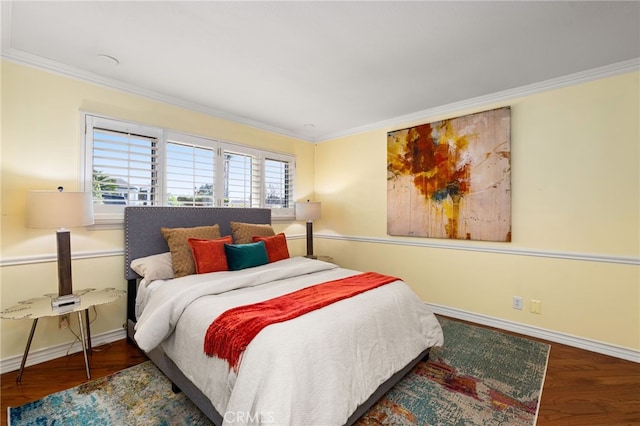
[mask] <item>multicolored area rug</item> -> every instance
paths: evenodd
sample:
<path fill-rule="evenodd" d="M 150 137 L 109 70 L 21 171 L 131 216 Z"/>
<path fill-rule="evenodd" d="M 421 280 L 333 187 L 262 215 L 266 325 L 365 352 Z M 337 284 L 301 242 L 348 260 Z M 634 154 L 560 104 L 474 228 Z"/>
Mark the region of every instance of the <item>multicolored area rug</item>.
<path fill-rule="evenodd" d="M 382 424 L 395 425 L 525 425 L 535 425 L 549 351 L 548 345 L 439 317 L 445 336 L 445 347 L 433 349 L 429 361 L 420 363 L 364 416 L 356 423 L 360 426 Z M 167 378 L 149 361 L 104 378 L 91 381 L 76 387 L 9 410 L 9 426 L 37 425 L 210 425 L 209 421 L 182 393 L 174 394 Z"/>
<path fill-rule="evenodd" d="M 550 350 L 549 345 L 439 317 L 445 337 L 445 345 L 441 348 L 435 348 L 431 351 L 429 361 L 420 363 L 357 422 L 358 426 L 385 424 L 392 425 L 432 425 L 452 426 L 489 425 L 530 426 L 535 424 Z"/>

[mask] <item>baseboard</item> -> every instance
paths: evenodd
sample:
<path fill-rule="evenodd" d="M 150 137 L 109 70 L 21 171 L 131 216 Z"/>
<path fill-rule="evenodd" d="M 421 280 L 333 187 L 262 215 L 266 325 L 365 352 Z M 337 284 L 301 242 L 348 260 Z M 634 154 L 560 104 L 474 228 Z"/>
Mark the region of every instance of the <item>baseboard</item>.
<path fill-rule="evenodd" d="M 492 327 L 546 340 L 618 358 L 640 363 L 640 351 L 630 349 L 535 327 L 457 309 L 440 305 L 427 303 L 434 313 Z M 62 344 L 52 347 L 30 351 L 26 364 L 28 366 L 37 364 L 82 351 L 80 344 L 77 340 L 74 344 L 68 343 Z M 126 338 L 126 330 L 123 328 L 92 336 L 92 345 L 96 347 Z M 0 374 L 18 370 L 20 366 L 22 355 L 17 355 L 0 360 Z"/>
<path fill-rule="evenodd" d="M 33 365 L 48 361 L 74 353 L 81 352 L 82 347 L 77 339 L 75 342 L 62 344 L 51 347 L 30 351 L 27 359 L 26 366 Z M 91 335 L 92 345 L 94 348 L 105 344 L 124 339 L 126 336 L 126 332 L 123 328 L 96 335 Z M 0 360 L 0 374 L 18 370 L 20 366 L 22 358 L 22 354 Z"/>
<path fill-rule="evenodd" d="M 446 316 L 488 326 L 550 341 L 618 358 L 640 363 L 640 351 L 609 344 L 549 330 L 474 313 L 440 305 L 427 303 L 434 313 Z"/>

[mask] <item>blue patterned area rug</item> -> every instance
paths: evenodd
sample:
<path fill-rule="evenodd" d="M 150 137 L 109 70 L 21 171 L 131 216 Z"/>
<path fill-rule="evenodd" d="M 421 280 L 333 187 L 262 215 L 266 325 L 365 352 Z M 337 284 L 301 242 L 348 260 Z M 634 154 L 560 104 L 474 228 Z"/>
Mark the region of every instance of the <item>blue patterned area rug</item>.
<path fill-rule="evenodd" d="M 545 344 L 439 317 L 445 337 L 445 345 L 441 348 L 435 348 L 431 351 L 429 361 L 420 363 L 379 401 L 376 405 L 357 422 L 358 426 L 385 424 L 392 425 L 429 425 L 456 426 L 487 425 L 529 426 L 535 425 L 545 376 L 550 346 Z"/>
<path fill-rule="evenodd" d="M 445 336 L 445 347 L 433 349 L 429 361 L 420 363 L 357 422 L 358 426 L 385 424 L 390 425 L 510 425 L 535 425 L 549 351 L 548 345 L 439 317 Z M 148 361 L 107 377 L 91 381 L 76 387 L 9 410 L 9 426 L 34 425 L 52 426 L 58 425 L 210 425 L 209 421 L 182 393 L 173 394 L 169 380 Z"/>

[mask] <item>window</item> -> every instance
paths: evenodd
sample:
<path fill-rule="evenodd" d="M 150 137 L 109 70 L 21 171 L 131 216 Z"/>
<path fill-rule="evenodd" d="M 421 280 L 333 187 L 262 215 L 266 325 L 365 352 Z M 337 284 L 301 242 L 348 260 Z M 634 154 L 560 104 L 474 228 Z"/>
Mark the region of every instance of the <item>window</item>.
<path fill-rule="evenodd" d="M 273 219 L 294 217 L 294 199 L 295 157 L 153 127 L 134 124 L 85 114 L 85 144 L 83 183 L 85 190 L 92 187 L 96 223 L 116 223 L 122 221 L 124 207 L 128 205 L 209 206 L 236 207 L 271 207 Z"/>
<path fill-rule="evenodd" d="M 264 207 L 271 208 L 275 213 L 279 210 L 286 212 L 293 218 L 294 198 L 293 188 L 294 176 L 294 163 L 291 156 L 226 144 L 221 144 L 224 173 L 223 205 L 231 207 Z"/>
<path fill-rule="evenodd" d="M 264 179 L 265 187 L 265 199 L 266 207 L 275 208 L 285 208 L 289 207 L 293 196 L 293 186 L 291 164 L 285 159 L 266 158 L 265 163 L 265 175 Z"/>
<path fill-rule="evenodd" d="M 216 163 L 216 143 L 212 140 L 169 132 L 167 136 L 166 151 L 166 201 L 164 205 L 181 206 L 214 206 L 219 205 L 216 201 L 215 181 Z"/>
<path fill-rule="evenodd" d="M 230 207 L 257 207 L 260 203 L 259 193 L 260 194 L 259 186 L 260 166 L 258 158 L 251 155 L 240 152 L 235 152 L 225 149 L 223 153 L 224 178 L 224 196 L 223 205 Z"/>

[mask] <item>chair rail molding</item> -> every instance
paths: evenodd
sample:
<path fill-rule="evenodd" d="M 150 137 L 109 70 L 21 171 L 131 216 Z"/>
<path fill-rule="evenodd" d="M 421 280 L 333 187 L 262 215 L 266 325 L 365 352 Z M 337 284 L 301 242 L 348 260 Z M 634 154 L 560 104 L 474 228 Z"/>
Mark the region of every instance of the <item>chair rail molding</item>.
<path fill-rule="evenodd" d="M 453 242 L 430 241 L 425 239 L 413 240 L 409 240 L 385 237 L 374 237 L 350 236 L 334 234 L 314 233 L 314 238 L 339 240 L 368 243 L 381 244 L 388 244 L 402 246 L 412 246 L 430 248 L 481 252 L 510 255 L 541 257 L 594 262 L 598 262 L 633 265 L 640 265 L 640 257 L 622 256 L 614 255 L 570 252 L 535 249 L 512 247 L 502 247 L 464 242 L 457 243 Z"/>
<path fill-rule="evenodd" d="M 49 253 L 47 254 L 20 256 L 4 258 L 0 259 L 0 267 L 21 265 L 57 262 L 57 255 L 54 253 Z M 124 249 L 111 249 L 113 250 L 88 251 L 72 253 L 72 260 L 81 259 L 87 259 L 107 257 L 122 256 L 124 255 Z"/>
<path fill-rule="evenodd" d="M 384 237 L 373 237 L 355 236 L 321 233 L 314 233 L 314 238 L 380 244 L 388 244 L 402 246 L 411 246 L 440 249 L 470 251 L 512 255 L 554 258 L 568 260 L 622 264 L 640 266 L 640 257 L 558 251 L 509 247 L 499 247 L 490 245 L 438 242 L 427 241 L 422 239 L 416 241 Z M 10 257 L 0 259 L 0 267 L 41 263 L 56 262 L 57 258 L 55 253 L 35 255 Z M 78 252 L 72 254 L 72 260 L 119 256 L 124 256 L 124 249 L 114 249 L 110 250 Z M 302 234 L 287 235 L 287 240 L 294 240 L 307 238 Z"/>

